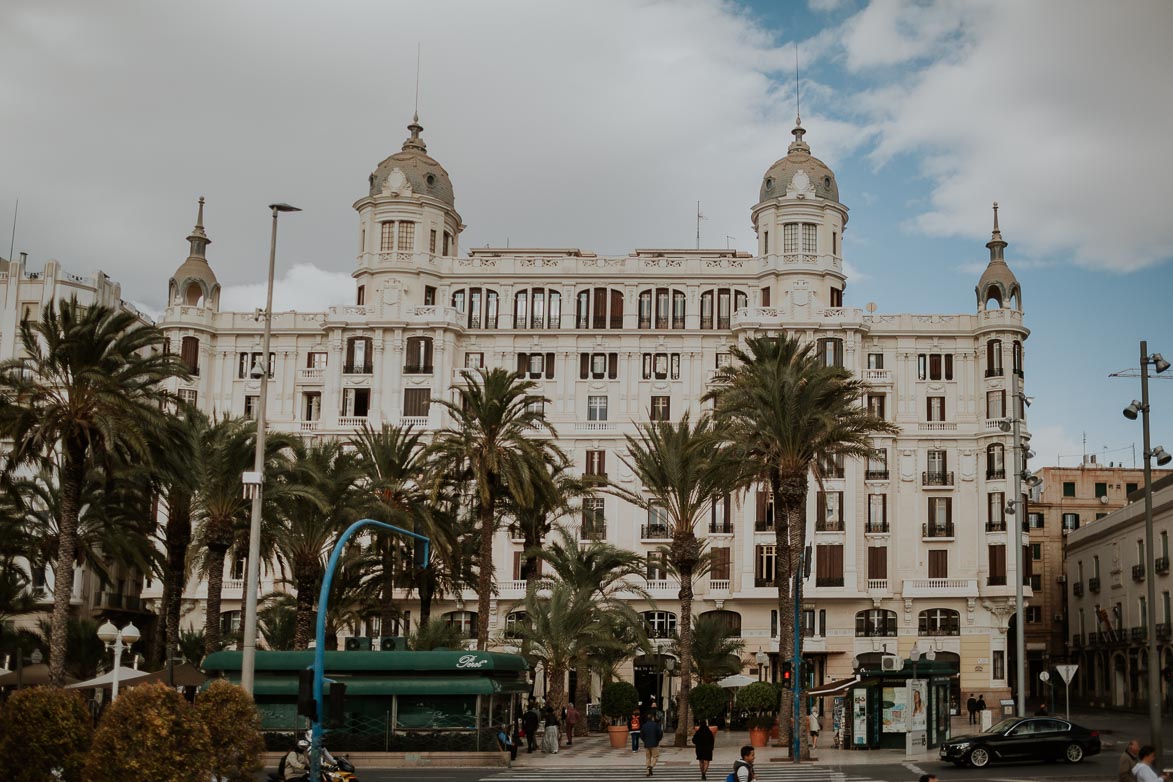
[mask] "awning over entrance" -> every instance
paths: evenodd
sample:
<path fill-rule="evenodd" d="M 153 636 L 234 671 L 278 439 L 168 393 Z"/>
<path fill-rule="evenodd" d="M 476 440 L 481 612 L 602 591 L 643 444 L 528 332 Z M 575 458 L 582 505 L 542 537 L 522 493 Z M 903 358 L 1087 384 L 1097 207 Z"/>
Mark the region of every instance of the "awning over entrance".
<path fill-rule="evenodd" d="M 495 681 L 487 678 L 459 677 L 431 677 L 411 678 L 335 677 L 330 678 L 345 684 L 347 696 L 358 695 L 484 695 L 500 693 L 529 692 L 529 685 L 524 681 L 510 682 Z M 258 678 L 255 682 L 255 695 L 298 695 L 298 679 L 284 679 Z"/>
<path fill-rule="evenodd" d="M 861 681 L 860 676 L 855 676 L 851 678 L 835 681 L 814 688 L 808 691 L 805 695 L 814 696 L 822 696 L 836 694 L 843 692 Z"/>

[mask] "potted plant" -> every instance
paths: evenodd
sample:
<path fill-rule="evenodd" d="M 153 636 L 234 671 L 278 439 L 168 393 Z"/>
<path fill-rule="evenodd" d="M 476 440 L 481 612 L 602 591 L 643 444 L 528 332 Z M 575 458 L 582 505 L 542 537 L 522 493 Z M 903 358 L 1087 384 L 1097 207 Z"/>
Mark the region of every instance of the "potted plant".
<path fill-rule="evenodd" d="M 695 720 L 707 720 L 711 731 L 716 735 L 717 729 L 714 720 L 723 713 L 727 705 L 728 698 L 725 690 L 717 685 L 712 683 L 698 685 L 691 689 L 688 699 L 689 708 Z"/>
<path fill-rule="evenodd" d="M 609 719 L 608 732 L 612 748 L 622 748 L 627 746 L 628 734 L 627 721 L 631 714 L 638 709 L 639 703 L 638 691 L 633 684 L 620 681 L 606 684 L 602 689 L 600 706 L 603 715 Z"/>
<path fill-rule="evenodd" d="M 749 713 L 747 724 L 750 735 L 750 744 L 755 747 L 765 747 L 768 743 L 769 732 L 777 715 L 779 704 L 778 689 L 770 682 L 756 682 L 739 690 L 736 697 L 736 705 Z"/>

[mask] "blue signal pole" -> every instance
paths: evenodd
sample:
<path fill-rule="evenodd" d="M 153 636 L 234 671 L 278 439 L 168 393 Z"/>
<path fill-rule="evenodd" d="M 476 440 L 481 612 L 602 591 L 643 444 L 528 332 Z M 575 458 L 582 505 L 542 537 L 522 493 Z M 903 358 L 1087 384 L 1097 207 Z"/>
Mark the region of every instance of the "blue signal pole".
<path fill-rule="evenodd" d="M 805 548 L 800 554 L 799 564 L 794 574 L 793 594 L 794 602 L 794 629 L 792 674 L 793 698 L 792 741 L 792 761 L 796 763 L 801 761 L 802 700 L 802 684 L 803 678 L 801 648 L 803 627 L 801 621 L 801 581 L 803 576 L 805 552 Z"/>
<path fill-rule="evenodd" d="M 325 699 L 323 691 L 324 663 L 326 632 L 326 616 L 329 594 L 335 570 L 347 543 L 353 534 L 364 527 L 373 526 L 423 542 L 423 567 L 427 568 L 430 561 L 430 538 L 386 523 L 365 518 L 354 523 L 341 534 L 331 554 L 324 574 L 319 596 L 317 613 L 313 670 L 313 693 L 316 714 L 311 727 L 310 780 L 317 782 L 321 776 L 322 721 L 325 711 Z"/>

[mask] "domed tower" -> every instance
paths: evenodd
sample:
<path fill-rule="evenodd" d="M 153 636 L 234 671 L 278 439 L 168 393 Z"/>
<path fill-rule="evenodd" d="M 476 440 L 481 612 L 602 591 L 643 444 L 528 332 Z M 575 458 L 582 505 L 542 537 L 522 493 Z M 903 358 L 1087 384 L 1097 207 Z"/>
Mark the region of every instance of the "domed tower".
<path fill-rule="evenodd" d="M 848 210 L 840 201 L 834 172 L 822 161 L 811 154 L 800 118 L 796 118 L 793 142 L 789 145 L 787 155 L 774 163 L 764 175 L 760 191 L 760 199 L 753 209 L 751 217 L 758 240 L 760 254 L 767 262 L 767 268 L 774 271 L 780 304 L 799 318 L 811 308 L 843 306 L 843 293 L 846 283 L 842 260 L 842 237 L 848 218 Z"/>
<path fill-rule="evenodd" d="M 1016 277 L 1005 261 L 1004 252 L 1007 245 L 1000 234 L 998 215 L 998 205 L 996 201 L 993 205 L 994 219 L 991 239 L 986 245 L 990 252 L 990 260 L 975 289 L 977 296 L 977 306 L 979 311 L 990 309 L 989 302 L 994 302 L 997 308 L 1006 308 L 1022 311 L 1021 289 Z"/>
<path fill-rule="evenodd" d="M 202 307 L 218 310 L 220 291 L 220 285 L 206 258 L 206 248 L 211 242 L 205 232 L 203 224 L 203 215 L 205 200 L 201 195 L 198 201 L 198 210 L 196 224 L 188 238 L 190 248 L 189 255 L 172 276 L 169 282 L 168 306 L 182 305 Z"/>
<path fill-rule="evenodd" d="M 464 227 L 454 205 L 453 187 L 449 175 L 440 163 L 427 154 L 427 147 L 421 135 L 423 129 L 416 115 L 408 126 L 409 136 L 404 142 L 400 151 L 384 159 L 369 177 L 369 194 L 353 204 L 360 217 L 360 251 L 358 267 L 354 273 L 357 284 L 356 303 L 374 302 L 379 295 L 388 303 L 398 299 L 410 284 L 410 279 L 428 271 L 436 257 L 457 255 L 459 233 Z"/>

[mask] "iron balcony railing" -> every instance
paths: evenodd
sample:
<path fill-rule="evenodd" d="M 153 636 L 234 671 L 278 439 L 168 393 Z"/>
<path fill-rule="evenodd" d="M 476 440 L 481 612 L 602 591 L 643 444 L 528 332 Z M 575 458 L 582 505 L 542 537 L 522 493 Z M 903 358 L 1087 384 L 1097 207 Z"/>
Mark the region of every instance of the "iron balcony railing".
<path fill-rule="evenodd" d="M 922 473 L 922 486 L 954 486 L 954 473 L 950 471 L 926 471 Z"/>
<path fill-rule="evenodd" d="M 1089 591 L 1093 593 L 1099 593 L 1101 586 L 1100 577 L 1091 577 L 1088 581 L 1088 587 Z"/>
<path fill-rule="evenodd" d="M 877 522 L 867 521 L 865 528 L 865 533 L 882 534 L 890 532 L 890 527 L 888 521 L 881 521 Z"/>
<path fill-rule="evenodd" d="M 870 469 L 865 472 L 865 480 L 889 480 L 889 472 L 887 469 L 881 470 L 874 470 Z"/>
<path fill-rule="evenodd" d="M 924 523 L 922 526 L 922 536 L 925 538 L 954 538 L 954 525 L 952 521 L 936 522 Z"/>
<path fill-rule="evenodd" d="M 1075 582 L 1072 587 L 1074 595 L 1078 597 L 1084 595 L 1084 586 L 1082 582 Z"/>
<path fill-rule="evenodd" d="M 1143 581 L 1145 577 L 1145 568 L 1144 564 L 1133 565 L 1131 571 L 1133 580 L 1139 582 Z"/>

